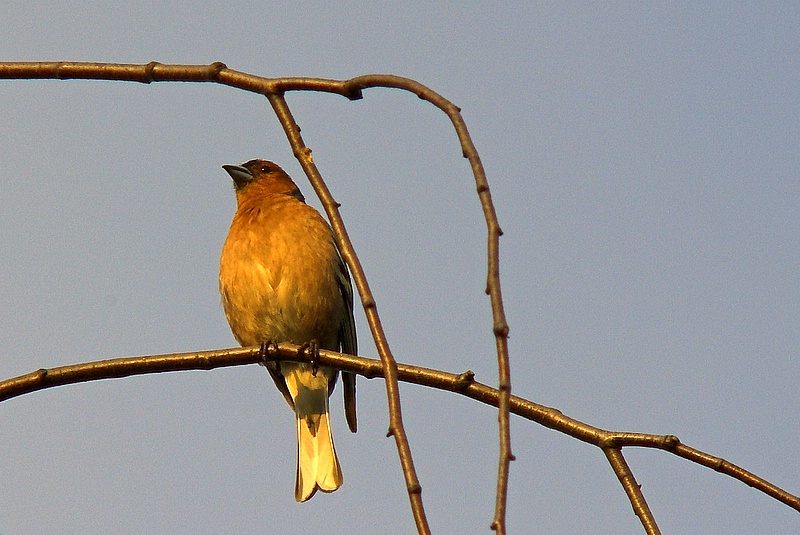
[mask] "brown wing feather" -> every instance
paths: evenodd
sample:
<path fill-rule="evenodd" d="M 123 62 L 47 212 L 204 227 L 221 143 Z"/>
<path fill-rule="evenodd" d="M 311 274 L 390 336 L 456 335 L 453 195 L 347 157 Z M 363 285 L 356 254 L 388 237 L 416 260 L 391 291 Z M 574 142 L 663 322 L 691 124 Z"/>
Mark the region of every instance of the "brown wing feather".
<path fill-rule="evenodd" d="M 352 355 L 357 355 L 358 351 L 353 310 L 353 292 L 349 273 L 345 264 L 341 262 L 339 273 L 339 283 L 346 310 L 345 317 L 340 332 L 341 352 Z M 353 433 L 357 432 L 356 393 L 356 374 L 342 371 L 345 416 L 349 428 Z"/>

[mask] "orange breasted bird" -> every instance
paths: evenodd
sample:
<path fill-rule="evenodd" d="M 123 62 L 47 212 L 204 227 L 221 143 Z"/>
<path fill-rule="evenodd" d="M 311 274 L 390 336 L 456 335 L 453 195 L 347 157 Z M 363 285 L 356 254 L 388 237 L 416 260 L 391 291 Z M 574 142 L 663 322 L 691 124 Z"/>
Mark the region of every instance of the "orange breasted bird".
<path fill-rule="evenodd" d="M 223 308 L 234 337 L 243 346 L 286 342 L 356 355 L 357 347 L 350 276 L 335 243 L 331 227 L 315 209 L 306 204 L 303 196 L 294 182 L 278 165 L 266 160 L 252 160 L 240 166 L 228 165 L 222 166 L 233 179 L 238 207 L 221 253 L 219 284 Z M 332 492 L 341 486 L 343 478 L 334 447 L 330 424 L 329 399 L 338 377 L 338 370 L 306 363 L 269 362 L 267 369 L 276 385 L 296 414 L 297 447 L 296 500 L 302 502 L 312 497 L 317 490 Z M 351 431 L 356 433 L 355 377 L 354 373 L 342 372 L 346 421 Z"/>

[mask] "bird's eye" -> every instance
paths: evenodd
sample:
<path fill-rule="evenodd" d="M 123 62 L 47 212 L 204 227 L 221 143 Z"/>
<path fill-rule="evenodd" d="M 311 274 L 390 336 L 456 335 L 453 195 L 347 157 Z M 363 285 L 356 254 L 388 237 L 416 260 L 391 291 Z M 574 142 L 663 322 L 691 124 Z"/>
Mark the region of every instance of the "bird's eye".
<path fill-rule="evenodd" d="M 262 166 L 260 170 L 265 173 L 272 171 L 270 167 L 265 165 L 266 166 Z"/>

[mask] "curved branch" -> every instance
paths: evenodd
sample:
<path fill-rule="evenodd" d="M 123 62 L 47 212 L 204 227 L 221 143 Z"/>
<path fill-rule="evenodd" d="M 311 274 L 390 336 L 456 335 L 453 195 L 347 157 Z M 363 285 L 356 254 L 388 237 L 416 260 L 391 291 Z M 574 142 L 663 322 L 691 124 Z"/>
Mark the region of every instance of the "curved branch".
<path fill-rule="evenodd" d="M 362 98 L 362 89 L 377 87 L 394 88 L 409 91 L 437 107 L 448 115 L 457 133 L 464 156 L 470 161 L 488 229 L 488 269 L 486 290 L 491 302 L 499 373 L 498 389 L 475 383 L 470 372 L 456 375 L 398 364 L 386 366 L 379 361 L 325 352 L 333 366 L 370 377 L 380 376 L 387 370 L 387 396 L 392 399 L 391 386 L 395 365 L 400 380 L 454 391 L 499 408 L 500 453 L 495 513 L 492 528 L 504 534 L 509 464 L 513 458 L 510 447 L 509 416 L 511 412 L 599 447 L 604 451 L 647 530 L 657 529 L 640 491 L 634 492 L 631 483 L 635 481 L 621 454 L 621 447 L 634 446 L 661 449 L 733 477 L 800 511 L 800 499 L 757 476 L 722 459 L 684 445 L 674 436 L 605 431 L 564 416 L 561 412 L 511 395 L 507 340 L 508 328 L 503 307 L 499 275 L 499 238 L 502 234 L 496 215 L 483 168 L 458 107 L 416 81 L 392 75 L 366 75 L 343 81 L 313 78 L 266 78 L 236 71 L 219 62 L 208 65 L 167 65 L 155 62 L 144 65 L 71 62 L 0 62 L 0 79 L 90 79 L 141 82 L 213 82 L 267 96 L 278 113 L 285 91 L 313 91 L 333 93 L 354 100 Z M 219 351 L 110 360 L 38 371 L 0 383 L 0 401 L 43 388 L 90 380 L 156 372 L 210 368 L 258 362 L 257 349 L 245 348 Z M 356 256 L 345 251 L 349 246 L 344 227 L 337 224 L 338 212 L 330 194 L 322 199 L 357 285 L 362 274 Z M 289 131 L 296 126 L 287 114 L 282 121 L 297 156 L 315 188 L 322 184 L 309 152 L 299 137 L 293 142 Z M 367 288 L 361 295 L 369 319 L 374 303 Z M 282 355 L 283 347 L 275 359 L 297 360 L 296 348 L 286 349 L 291 355 Z M 389 353 L 375 337 L 382 358 Z M 421 489 L 412 485 L 408 488 L 412 496 Z M 412 503 L 419 530 L 423 532 L 415 507 Z M 401 428 L 392 423 L 390 431 Z"/>
<path fill-rule="evenodd" d="M 314 91 L 338 94 L 352 100 L 362 98 L 362 89 L 377 87 L 393 88 L 411 92 L 443 111 L 452 122 L 460 142 L 463 156 L 470 162 L 488 229 L 488 263 L 486 292 L 490 297 L 493 319 L 493 331 L 496 341 L 500 398 L 498 419 L 500 448 L 495 513 L 491 528 L 501 534 L 505 533 L 505 515 L 510 461 L 514 459 L 511 452 L 509 413 L 511 391 L 509 358 L 507 338 L 509 329 L 504 312 L 499 273 L 499 238 L 502 234 L 483 167 L 458 107 L 437 93 L 416 81 L 399 76 L 378 74 L 366 75 L 343 81 L 313 78 L 265 78 L 229 69 L 220 61 L 207 65 L 167 65 L 152 61 L 145 65 L 75 62 L 0 62 L 0 79 L 94 79 L 128 81 L 147 83 L 163 81 L 202 82 L 213 82 L 264 95 L 270 98 L 273 108 L 286 91 Z M 390 433 L 395 436 L 405 473 L 414 475 L 407 482 L 411 496 L 422 492 L 415 475 L 399 412 L 391 416 Z M 302 152 L 302 143 L 292 143 L 295 152 L 318 193 L 321 180 L 310 159 L 310 153 Z M 391 385 L 395 382 L 388 346 L 375 337 L 379 352 L 390 368 L 387 377 L 387 395 L 390 400 L 395 398 Z M 374 335 L 380 331 L 377 313 L 372 300 L 363 302 Z M 355 260 L 355 254 L 343 251 L 358 286 L 361 276 L 350 262 Z M 346 234 L 341 233 L 343 225 L 334 225 L 338 240 L 347 248 Z M 293 135 L 286 129 L 291 142 Z M 291 126 L 282 120 L 284 128 Z"/>
<path fill-rule="evenodd" d="M 95 380 L 173 371 L 206 370 L 222 367 L 260 363 L 259 347 L 229 349 L 112 359 L 39 370 L 0 382 L 0 402 L 47 388 Z M 592 426 L 567 416 L 557 409 L 544 406 L 516 396 L 511 396 L 509 405 L 512 413 L 607 451 L 627 447 L 642 447 L 662 450 L 709 468 L 743 482 L 800 512 L 800 497 L 793 495 L 744 469 L 725 460 L 682 444 L 676 436 L 609 431 Z M 398 377 L 401 381 L 457 393 L 485 404 L 498 407 L 500 398 L 499 390 L 475 381 L 472 372 L 457 374 L 398 363 Z M 383 366 L 380 360 L 319 350 L 319 364 L 357 373 L 367 378 L 383 377 Z M 267 356 L 269 360 L 303 360 L 298 353 L 300 346 L 281 343 L 278 348 L 271 347 Z"/>
<path fill-rule="evenodd" d="M 397 364 L 392 354 L 377 310 L 377 306 L 363 269 L 347 232 L 339 211 L 338 206 L 313 161 L 310 150 L 305 145 L 298 126 L 282 94 L 269 94 L 267 97 L 284 129 L 294 153 L 304 170 L 322 203 L 335 234 L 338 248 L 351 271 L 383 366 L 389 410 L 389 430 L 386 436 L 394 436 L 417 529 L 422 535 L 430 533 L 422 499 L 422 488 L 417 475 L 410 446 L 403 422 L 397 374 Z"/>

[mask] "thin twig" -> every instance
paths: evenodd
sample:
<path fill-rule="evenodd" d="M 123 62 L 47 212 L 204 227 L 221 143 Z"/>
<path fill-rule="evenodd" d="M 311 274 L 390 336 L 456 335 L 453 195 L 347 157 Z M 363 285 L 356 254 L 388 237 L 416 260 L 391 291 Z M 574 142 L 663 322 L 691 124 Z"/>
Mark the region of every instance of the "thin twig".
<path fill-rule="evenodd" d="M 500 406 L 500 463 L 496 512 L 492 527 L 504 534 L 506 497 L 508 480 L 508 465 L 511 458 L 508 407 L 510 392 L 510 368 L 508 364 L 507 327 L 500 293 L 498 239 L 501 234 L 482 166 L 457 107 L 436 93 L 416 81 L 392 75 L 367 75 L 344 81 L 309 78 L 292 78 L 270 79 L 236 71 L 219 62 L 208 65 L 166 65 L 154 62 L 143 65 L 72 62 L 21 62 L 0 64 L 0 78 L 104 79 L 148 83 L 160 81 L 214 82 L 267 96 L 278 113 L 279 108 L 284 110 L 281 120 L 296 154 L 310 178 L 316 173 L 308 151 L 303 147 L 294 121 L 287 121 L 288 107 L 281 103 L 283 92 L 300 90 L 330 92 L 352 99 L 361 99 L 363 87 L 390 87 L 412 92 L 443 110 L 453 123 L 462 146 L 462 154 L 470 160 L 489 229 L 487 293 L 491 296 L 493 315 L 493 331 L 497 339 L 500 386 L 503 396 Z M 421 503 L 421 487 L 417 479 L 399 411 L 399 399 L 391 355 L 384 336 L 374 336 L 379 353 L 387 366 L 387 396 L 390 400 L 390 434 L 395 436 L 418 529 L 423 533 L 429 532 L 422 508 L 412 504 Z M 359 289 L 373 334 L 382 332 L 374 301 L 359 285 L 367 280 L 359 275 L 355 265 L 351 265 L 355 282 Z M 345 234 L 337 234 L 347 264 L 357 260 Z M 344 228 L 340 221 L 336 224 L 331 223 L 337 233 Z M 314 187 L 319 191 L 320 180 Z"/>
<path fill-rule="evenodd" d="M 411 92 L 440 109 L 449 117 L 456 131 L 464 157 L 470 162 L 488 229 L 487 257 L 488 261 L 486 290 L 490 297 L 493 317 L 492 329 L 496 339 L 499 385 L 502 394 L 498 413 L 500 450 L 495 515 L 491 526 L 499 533 L 504 534 L 509 470 L 509 464 L 513 457 L 510 444 L 509 405 L 511 390 L 507 337 L 508 328 L 503 305 L 499 273 L 499 239 L 501 232 L 483 167 L 458 107 L 437 93 L 416 81 L 399 76 L 374 74 L 361 76 L 345 81 L 310 78 L 288 78 L 270 79 L 236 71 L 219 62 L 206 65 L 169 65 L 153 62 L 144 65 L 76 62 L 0 62 L 0 79 L 34 78 L 39 79 L 93 79 L 131 81 L 145 83 L 164 81 L 213 82 L 272 97 L 288 91 L 317 91 L 338 94 L 352 100 L 362 98 L 362 89 L 377 87 L 395 88 Z M 374 309 L 374 299 L 363 302 L 373 333 L 380 324 L 378 314 L 369 311 Z M 401 443 L 405 441 L 401 420 L 395 416 L 389 430 Z M 308 174 L 309 165 L 299 145 L 293 147 Z M 421 493 L 420 483 L 406 480 L 411 494 Z M 403 460 L 405 448 L 400 448 L 400 456 L 404 469 L 413 465 L 410 458 Z M 383 344 L 376 338 L 379 354 L 391 354 Z M 342 251 L 348 264 L 356 255 Z M 360 286 L 359 277 L 351 265 L 356 286 Z M 332 225 L 337 232 L 344 226 Z M 390 399 L 395 396 L 388 390 L 387 394 Z"/>
<path fill-rule="evenodd" d="M 632 505 L 635 513 L 640 520 L 645 530 L 648 535 L 660 535 L 660 531 L 638 484 L 624 457 L 620 448 L 603 448 L 603 451 L 627 494 Z"/>
<path fill-rule="evenodd" d="M 447 99 L 425 86 L 411 79 L 388 75 L 364 75 L 345 82 L 351 89 L 350 95 L 355 95 L 360 98 L 361 90 L 372 87 L 389 87 L 409 91 L 443 111 L 451 121 L 461 144 L 462 154 L 470 163 L 487 227 L 487 275 L 486 292 L 490 297 L 493 319 L 493 332 L 496 342 L 500 396 L 498 418 L 500 450 L 499 454 L 495 514 L 490 527 L 500 535 L 506 533 L 506 510 L 510 462 L 514 459 L 511 450 L 509 407 L 511 394 L 511 381 L 508 346 L 509 327 L 506 319 L 501 289 L 499 255 L 499 239 L 502 233 L 492 200 L 489 185 L 480 158 L 458 107 Z"/>
<path fill-rule="evenodd" d="M 338 94 L 352 100 L 362 98 L 362 90 L 371 87 L 389 87 L 409 91 L 436 106 L 448 115 L 457 133 L 464 155 L 470 161 L 488 228 L 488 259 L 487 290 L 492 306 L 499 373 L 499 390 L 472 382 L 470 373 L 456 375 L 397 365 L 398 379 L 448 389 L 498 407 L 500 450 L 495 515 L 491 527 L 504 534 L 509 464 L 512 459 L 508 417 L 509 411 L 599 447 L 606 453 L 629 445 L 662 449 L 735 478 L 800 511 L 800 500 L 763 479 L 724 460 L 683 445 L 672 435 L 652 435 L 605 431 L 564 416 L 557 410 L 541 406 L 511 395 L 507 340 L 508 328 L 503 309 L 499 275 L 499 237 L 501 233 L 482 166 L 457 107 L 430 89 L 410 79 L 389 75 L 366 75 L 343 81 L 312 78 L 265 78 L 233 70 L 218 62 L 207 65 L 166 65 L 154 62 L 144 65 L 72 62 L 0 62 L 0 79 L 92 79 L 129 81 L 147 83 L 162 81 L 207 82 L 217 83 L 268 96 L 281 95 L 288 91 L 318 91 Z M 203 369 L 236 363 L 219 364 L 217 359 L 245 358 L 244 350 L 228 350 L 224 352 L 187 353 L 173 362 L 171 356 L 154 357 L 155 361 L 146 358 L 122 359 L 39 371 L 0 383 L 0 401 L 16 395 L 33 385 L 39 385 L 34 390 L 52 385 L 100 378 L 105 373 L 110 377 L 183 369 Z M 381 362 L 355 358 L 360 364 L 338 359 L 333 365 L 371 377 L 380 375 L 384 372 Z M 311 178 L 310 152 L 297 151 L 303 145 L 293 145 L 302 165 Z M 627 481 L 628 469 L 614 460 L 615 474 Z M 366 300 L 364 308 L 373 309 L 375 300 Z M 344 251 L 348 263 L 357 259 Z M 144 366 L 141 371 L 132 372 L 139 365 Z M 609 460 L 618 458 L 613 453 Z"/>
<path fill-rule="evenodd" d="M 305 145 L 298 126 L 282 94 L 268 94 L 267 97 L 284 129 L 294 153 L 300 163 L 322 203 L 335 234 L 337 245 L 352 274 L 383 366 L 389 410 L 389 430 L 386 436 L 394 436 L 417 529 L 420 534 L 430 534 L 430 529 L 427 520 L 422 499 L 422 488 L 417 475 L 410 446 L 403 422 L 397 374 L 397 364 L 392 354 L 377 310 L 377 306 L 362 266 L 350 239 L 338 209 L 338 204 L 334 199 L 313 161 L 310 150 Z"/>

